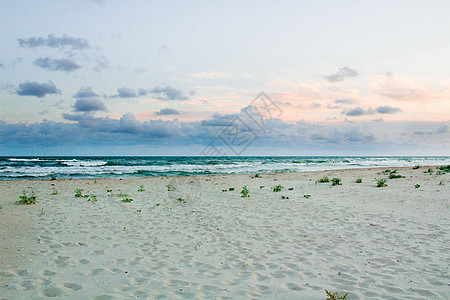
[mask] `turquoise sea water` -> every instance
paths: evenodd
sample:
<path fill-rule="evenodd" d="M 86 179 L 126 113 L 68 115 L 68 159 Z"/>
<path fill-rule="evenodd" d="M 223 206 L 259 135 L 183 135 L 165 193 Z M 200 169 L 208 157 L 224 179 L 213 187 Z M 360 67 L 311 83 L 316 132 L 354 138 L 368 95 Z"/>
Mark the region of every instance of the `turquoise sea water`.
<path fill-rule="evenodd" d="M 311 157 L 295 156 L 261 156 L 217 157 L 205 156 L 129 157 L 109 157 L 0 157 L 0 180 L 35 179 L 48 179 L 52 177 L 61 178 L 123 178 L 157 176 L 172 176 L 218 174 L 242 174 L 288 172 L 297 172 L 323 170 L 374 167 L 396 167 L 422 165 L 450 165 L 450 156 L 440 156 L 422 157 L 418 156 L 396 157 L 335 157 L 325 156 L 321 157 L 315 156 Z"/>

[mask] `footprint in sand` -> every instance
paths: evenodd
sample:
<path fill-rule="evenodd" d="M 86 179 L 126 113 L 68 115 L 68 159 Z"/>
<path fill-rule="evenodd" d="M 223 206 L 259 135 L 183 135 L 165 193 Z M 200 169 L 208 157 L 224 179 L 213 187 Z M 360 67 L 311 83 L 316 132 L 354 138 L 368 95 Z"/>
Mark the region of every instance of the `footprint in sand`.
<path fill-rule="evenodd" d="M 52 287 L 51 288 L 47 288 L 42 290 L 42 295 L 46 297 L 57 297 L 62 295 L 63 293 L 61 289 Z"/>

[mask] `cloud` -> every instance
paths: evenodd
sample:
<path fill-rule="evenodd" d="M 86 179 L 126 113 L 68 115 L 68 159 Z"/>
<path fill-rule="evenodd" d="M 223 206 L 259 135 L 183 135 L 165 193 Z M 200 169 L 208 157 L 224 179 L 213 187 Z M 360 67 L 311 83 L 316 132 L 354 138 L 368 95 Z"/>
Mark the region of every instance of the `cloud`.
<path fill-rule="evenodd" d="M 149 90 L 150 93 L 156 95 L 156 98 L 160 100 L 168 101 L 175 100 L 188 100 L 188 97 L 185 96 L 181 90 L 176 89 L 169 86 L 163 87 L 157 86 Z"/>
<path fill-rule="evenodd" d="M 369 108 L 366 110 L 360 107 L 356 107 L 351 109 L 344 109 L 341 113 L 347 116 L 355 116 L 372 115 L 377 113 L 382 114 L 393 114 L 397 113 L 401 111 L 401 109 L 397 107 L 385 106 L 380 106 L 375 109 Z"/>
<path fill-rule="evenodd" d="M 327 81 L 332 82 L 340 82 L 349 77 L 355 77 L 359 75 L 360 74 L 356 71 L 346 66 L 345 67 L 339 68 L 339 71 L 335 73 L 329 75 L 325 75 L 324 77 Z"/>
<path fill-rule="evenodd" d="M 86 87 L 82 87 L 74 96 L 74 98 L 83 98 L 98 97 L 98 93 L 97 95 L 92 88 L 93 87 L 88 86 Z"/>
<path fill-rule="evenodd" d="M 41 68 L 46 69 L 50 71 L 60 71 L 71 72 L 76 70 L 80 68 L 78 64 L 73 61 L 69 59 L 52 59 L 48 57 L 43 57 L 36 59 L 34 62 L 35 65 Z"/>
<path fill-rule="evenodd" d="M 60 94 L 61 92 L 52 81 L 48 81 L 47 83 L 43 83 L 33 82 L 28 81 L 23 83 L 19 84 L 19 89 L 17 90 L 17 94 L 21 96 L 34 96 L 40 98 L 44 97 L 48 94 Z"/>
<path fill-rule="evenodd" d="M 366 110 L 360 107 L 356 107 L 352 109 L 344 109 L 341 113 L 347 116 L 358 116 L 369 115 L 374 113 L 374 111 L 370 108 Z"/>
<path fill-rule="evenodd" d="M 353 99 L 336 99 L 333 101 L 337 104 L 351 104 L 355 102 L 355 100 Z"/>
<path fill-rule="evenodd" d="M 375 142 L 375 135 L 370 131 L 359 126 L 353 125 L 347 127 L 346 126 L 339 128 L 334 128 L 330 130 L 326 131 L 321 131 L 313 133 L 310 137 L 312 141 L 319 143 L 332 144 L 362 144 L 371 143 Z"/>
<path fill-rule="evenodd" d="M 395 74 L 389 74 L 385 76 L 373 76 L 369 85 L 369 93 L 379 96 L 395 100 L 406 101 L 419 101 L 425 98 L 430 95 L 430 91 L 425 87 L 418 83 L 413 80 L 406 77 Z"/>
<path fill-rule="evenodd" d="M 107 109 L 103 102 L 100 99 L 96 98 L 79 98 L 81 99 L 77 99 L 73 107 L 75 112 L 86 112 L 103 111 L 107 111 Z"/>
<path fill-rule="evenodd" d="M 89 42 L 85 39 L 72 37 L 65 35 L 58 37 L 52 34 L 51 34 L 46 37 L 48 38 L 42 37 L 34 37 L 23 39 L 18 39 L 18 42 L 21 47 L 28 48 L 44 47 L 57 48 L 61 49 L 67 47 L 71 48 L 74 50 L 79 50 L 86 49 L 90 48 Z"/>
<path fill-rule="evenodd" d="M 374 122 L 384 122 L 384 119 L 381 117 L 380 117 L 376 119 L 371 120 Z"/>
<path fill-rule="evenodd" d="M 89 86 L 87 87 L 83 87 L 73 96 L 77 99 L 73 107 L 75 112 L 88 112 L 103 111 L 107 111 L 107 109 L 103 102 L 98 98 L 99 95 Z"/>
<path fill-rule="evenodd" d="M 310 106 L 310 108 L 320 108 L 322 105 L 321 104 L 317 102 L 313 102 Z"/>
<path fill-rule="evenodd" d="M 419 135 L 429 135 L 440 134 L 444 134 L 450 132 L 450 127 L 447 125 L 443 125 L 433 130 L 426 131 L 422 130 L 414 131 L 414 134 Z"/>
<path fill-rule="evenodd" d="M 158 116 L 173 115 L 179 115 L 181 112 L 178 110 L 170 108 L 162 108 L 164 109 L 159 109 L 161 110 L 153 113 Z"/>
<path fill-rule="evenodd" d="M 137 97 L 137 95 L 134 91 L 133 89 L 129 88 L 122 87 L 118 89 L 117 88 L 118 95 L 116 95 L 120 98 L 132 98 Z"/>
<path fill-rule="evenodd" d="M 377 113 L 384 114 L 394 114 L 401 111 L 401 109 L 397 107 L 385 106 L 380 106 L 375 109 Z"/>

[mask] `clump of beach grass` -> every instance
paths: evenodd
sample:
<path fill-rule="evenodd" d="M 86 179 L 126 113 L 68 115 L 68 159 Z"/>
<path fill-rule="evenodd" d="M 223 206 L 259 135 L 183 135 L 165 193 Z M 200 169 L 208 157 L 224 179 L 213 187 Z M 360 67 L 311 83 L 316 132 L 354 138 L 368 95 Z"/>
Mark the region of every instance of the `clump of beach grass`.
<path fill-rule="evenodd" d="M 326 300 L 347 300 L 348 293 L 346 293 L 340 296 L 337 292 L 335 292 L 333 293 L 327 290 L 325 290 L 327 296 Z"/>
<path fill-rule="evenodd" d="M 330 178 L 329 180 L 328 176 L 325 176 L 319 179 L 318 180 L 319 183 L 326 183 L 330 182 Z"/>
<path fill-rule="evenodd" d="M 358 178 L 354 181 L 357 183 L 362 183 L 363 182 L 362 178 Z"/>
<path fill-rule="evenodd" d="M 284 187 L 281 185 L 274 185 L 276 186 L 272 187 L 274 193 L 275 192 L 280 192 Z"/>
<path fill-rule="evenodd" d="M 25 205 L 35 204 L 37 199 L 34 190 L 29 191 L 23 190 L 21 195 L 19 197 L 20 200 L 16 201 L 16 204 L 27 204 Z"/>
<path fill-rule="evenodd" d="M 376 187 L 384 187 L 389 186 L 386 183 L 387 179 L 384 178 L 380 179 L 375 178 L 376 182 L 377 182 Z"/>
<path fill-rule="evenodd" d="M 342 185 L 341 180 L 341 178 L 337 177 L 333 177 L 331 181 L 332 181 L 332 186 L 338 185 Z"/>
<path fill-rule="evenodd" d="M 241 191 L 242 196 L 240 197 L 250 197 L 249 194 L 249 190 L 248 192 L 247 186 L 244 186 Z"/>

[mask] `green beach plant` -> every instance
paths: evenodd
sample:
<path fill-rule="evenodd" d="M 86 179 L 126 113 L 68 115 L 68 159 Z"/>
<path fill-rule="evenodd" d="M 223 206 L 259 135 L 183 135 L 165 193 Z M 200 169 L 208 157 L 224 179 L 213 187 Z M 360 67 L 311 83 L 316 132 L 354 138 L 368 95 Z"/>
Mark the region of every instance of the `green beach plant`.
<path fill-rule="evenodd" d="M 420 184 L 415 184 L 415 188 L 420 188 Z"/>
<path fill-rule="evenodd" d="M 185 200 L 182 198 L 178 198 L 177 201 L 185 203 Z"/>
<path fill-rule="evenodd" d="M 173 185 L 169 184 L 167 185 L 166 186 L 168 191 L 175 191 L 175 187 Z"/>
<path fill-rule="evenodd" d="M 309 194 L 304 194 L 303 197 L 306 198 L 311 198 L 311 195 Z"/>
<path fill-rule="evenodd" d="M 87 202 L 91 202 L 93 203 L 97 202 L 97 196 L 93 194 L 89 194 L 91 195 L 86 195 L 83 197 L 88 198 Z"/>
<path fill-rule="evenodd" d="M 144 192 L 145 190 L 144 185 L 140 185 L 139 190 L 138 188 L 138 192 Z"/>
<path fill-rule="evenodd" d="M 339 294 L 337 292 L 333 293 L 327 290 L 325 290 L 327 296 L 326 300 L 347 300 L 348 293 L 344 294 L 341 296 L 339 296 Z"/>
<path fill-rule="evenodd" d="M 416 166 L 415 166 L 411 169 L 415 170 L 420 168 L 420 166 L 418 165 Z"/>
<path fill-rule="evenodd" d="M 285 188 L 281 185 L 276 185 L 272 187 L 274 193 L 275 192 L 279 192 L 283 189 Z"/>
<path fill-rule="evenodd" d="M 362 181 L 362 178 L 358 178 L 354 181 L 357 183 L 362 183 L 363 179 Z"/>
<path fill-rule="evenodd" d="M 406 177 L 399 174 L 392 173 L 389 175 L 389 179 L 393 179 L 404 178 Z"/>
<path fill-rule="evenodd" d="M 129 198 L 126 196 L 120 201 L 127 203 L 130 203 L 134 201 L 133 199 Z"/>
<path fill-rule="evenodd" d="M 376 187 L 384 187 L 389 186 L 386 183 L 387 179 L 384 178 L 380 179 L 375 178 L 375 179 L 377 183 Z"/>
<path fill-rule="evenodd" d="M 229 191 L 234 191 L 236 189 L 233 187 L 231 187 L 230 186 Z"/>
<path fill-rule="evenodd" d="M 262 189 L 266 186 L 262 185 L 261 184 L 260 189 Z"/>
<path fill-rule="evenodd" d="M 330 182 L 330 178 L 329 180 L 328 176 L 325 176 L 319 179 L 318 180 L 319 183 L 326 183 Z"/>
<path fill-rule="evenodd" d="M 75 197 L 79 198 L 84 196 L 82 194 L 83 189 L 76 188 L 74 192 L 75 192 Z"/>
<path fill-rule="evenodd" d="M 341 178 L 337 177 L 333 177 L 331 181 L 332 181 L 332 186 L 338 185 L 342 185 L 341 180 Z"/>
<path fill-rule="evenodd" d="M 250 197 L 249 194 L 249 190 L 248 192 L 247 186 L 244 186 L 242 189 L 241 194 L 243 195 L 240 197 Z"/>
<path fill-rule="evenodd" d="M 19 197 L 20 200 L 16 201 L 16 204 L 27 204 L 25 205 L 35 204 L 37 199 L 36 198 L 35 192 L 33 190 L 29 191 L 23 190 L 21 195 Z"/>
<path fill-rule="evenodd" d="M 291 191 L 295 189 L 291 187 L 292 188 L 288 188 L 289 191 Z"/>

